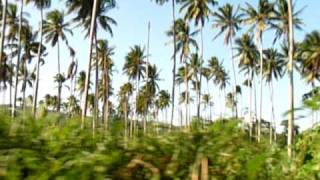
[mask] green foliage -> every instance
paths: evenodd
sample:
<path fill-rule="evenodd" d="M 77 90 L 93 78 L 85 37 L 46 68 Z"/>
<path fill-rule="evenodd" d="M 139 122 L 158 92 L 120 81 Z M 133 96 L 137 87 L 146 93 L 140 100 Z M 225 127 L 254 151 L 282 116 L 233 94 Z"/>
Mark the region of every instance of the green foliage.
<path fill-rule="evenodd" d="M 286 158 L 286 151 L 275 144 L 270 146 L 266 137 L 260 144 L 250 141 L 246 132 L 241 129 L 238 121 L 232 119 L 217 121 L 204 128 L 198 121 L 194 121 L 189 131 L 176 130 L 158 135 L 147 134 L 129 139 L 123 138 L 124 125 L 122 119 L 115 119 L 110 122 L 110 127 L 107 132 L 103 127 L 97 127 L 94 138 L 91 128 L 80 130 L 80 119 L 76 118 L 69 119 L 59 114 L 50 114 L 34 120 L 28 114 L 12 120 L 6 115 L 1 115 L 0 128 L 0 179 L 138 179 L 188 179 L 195 169 L 201 169 L 200 161 L 207 159 L 209 177 L 215 179 L 287 179 L 295 176 L 304 179 L 311 177 L 319 178 L 319 171 L 320 129 L 305 133 L 300 136 L 296 146 L 297 152 L 296 158 L 290 167 Z M 86 127 L 90 127 L 90 122 L 88 118 Z"/>

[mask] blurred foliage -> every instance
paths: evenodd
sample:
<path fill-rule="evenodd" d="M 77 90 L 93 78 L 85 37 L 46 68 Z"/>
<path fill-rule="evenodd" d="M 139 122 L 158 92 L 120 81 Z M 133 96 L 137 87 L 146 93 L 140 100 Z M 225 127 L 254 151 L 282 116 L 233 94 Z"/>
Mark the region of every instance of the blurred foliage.
<path fill-rule="evenodd" d="M 191 177 L 201 177 L 202 169 L 212 179 L 320 179 L 320 128 L 308 131 L 300 134 L 296 144 L 296 158 L 291 163 L 287 160 L 285 147 L 277 144 L 269 145 L 267 135 L 260 144 L 248 139 L 248 133 L 241 129 L 237 120 L 225 120 L 216 122 L 203 128 L 195 122 L 189 130 L 176 130 L 169 132 L 164 132 L 157 135 L 150 133 L 145 135 L 141 134 L 131 139 L 124 137 L 123 121 L 115 118 L 111 123 L 110 129 L 106 130 L 101 127 L 97 127 L 94 138 L 89 119 L 84 130 L 80 129 L 80 119 L 76 117 L 70 119 L 58 114 L 43 115 L 38 119 L 34 119 L 30 116 L 24 115 L 12 120 L 9 116 L 2 114 L 0 118 L 0 179 L 35 179 L 39 180 L 54 179 L 157 179 L 191 179 Z"/>

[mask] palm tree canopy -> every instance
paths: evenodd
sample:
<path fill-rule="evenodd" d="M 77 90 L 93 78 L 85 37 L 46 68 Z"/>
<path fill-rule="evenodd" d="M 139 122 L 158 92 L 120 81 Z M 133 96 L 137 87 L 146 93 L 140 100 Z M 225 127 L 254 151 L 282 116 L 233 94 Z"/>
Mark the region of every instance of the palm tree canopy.
<path fill-rule="evenodd" d="M 236 45 L 235 49 L 236 51 L 235 58 L 236 56 L 239 60 L 239 65 L 238 65 L 241 70 L 242 71 L 246 71 L 246 73 L 248 73 L 256 67 L 258 58 L 259 58 L 259 54 L 256 46 L 252 39 L 252 36 L 248 35 L 250 34 L 245 34 L 240 38 L 236 39 L 235 43 Z"/>
<path fill-rule="evenodd" d="M 41 9 L 45 9 L 50 7 L 51 5 L 51 0 L 26 0 L 26 4 L 32 3 L 34 4 L 36 8 Z"/>
<path fill-rule="evenodd" d="M 236 32 L 240 30 L 240 24 L 242 20 L 243 14 L 241 13 L 239 13 L 239 6 L 235 11 L 234 8 L 231 4 L 227 3 L 227 4 L 217 9 L 219 10 L 213 14 L 215 18 L 213 26 L 214 28 L 218 28 L 220 29 L 219 33 L 213 38 L 216 38 L 222 34 L 224 33 L 225 34 L 224 38 L 224 42 L 227 46 L 229 44 L 232 39 L 236 34 Z"/>
<path fill-rule="evenodd" d="M 167 33 L 168 36 L 173 36 L 174 32 L 176 33 L 176 41 L 177 51 L 180 51 L 180 60 L 181 62 L 187 58 L 189 56 L 190 52 L 190 46 L 191 46 L 197 50 L 198 50 L 198 46 L 196 40 L 192 38 L 200 31 L 197 31 L 191 32 L 189 25 L 182 19 L 177 19 L 175 22 L 175 23 Z M 175 27 L 176 29 L 174 30 L 173 28 Z"/>
<path fill-rule="evenodd" d="M 43 32 L 47 43 L 50 42 L 52 46 L 55 46 L 59 39 L 60 38 L 68 44 L 67 38 L 65 33 L 67 32 L 72 35 L 73 35 L 72 30 L 69 28 L 70 24 L 69 22 L 65 22 L 64 17 L 64 13 L 59 11 L 60 10 L 53 10 L 47 14 L 46 20 L 44 22 Z"/>
<path fill-rule="evenodd" d="M 245 16 L 243 20 L 244 23 L 247 24 L 251 25 L 250 31 L 251 29 L 251 31 L 255 29 L 256 31 L 255 36 L 256 34 L 256 38 L 260 37 L 262 34 L 262 32 L 266 31 L 268 26 L 270 25 L 272 20 L 275 20 L 274 5 L 274 4 L 269 2 L 269 0 L 259 0 L 257 9 L 256 9 L 251 5 L 252 4 L 246 3 L 247 7 L 243 9 Z"/>
<path fill-rule="evenodd" d="M 123 69 L 124 73 L 130 78 L 128 79 L 139 80 L 143 78 L 144 78 L 144 73 L 145 69 L 144 65 L 145 63 L 144 59 L 146 58 L 145 51 L 141 46 L 135 45 L 136 46 L 132 47 L 130 51 L 125 58 L 125 63 Z"/>
<path fill-rule="evenodd" d="M 276 30 L 275 35 L 274 43 L 279 39 L 282 37 L 286 38 L 287 39 L 288 38 L 289 30 L 289 18 L 288 5 L 287 0 L 277 0 L 276 5 L 275 12 L 274 10 L 275 16 L 275 22 L 271 22 L 271 27 Z M 300 16 L 304 9 L 305 8 L 300 9 L 297 11 L 296 12 L 294 11 L 295 7 L 293 7 L 293 12 L 292 16 L 293 20 L 293 25 L 295 29 L 302 30 L 302 26 L 303 24 L 302 19 L 298 16 Z"/>
<path fill-rule="evenodd" d="M 212 12 L 210 8 L 212 8 L 209 6 L 213 6 L 217 5 L 217 1 L 215 0 L 181 0 L 182 6 L 181 4 L 180 12 L 185 11 L 185 14 L 184 19 L 189 21 L 194 20 L 195 24 L 195 26 L 198 26 L 199 24 L 203 27 L 205 23 L 206 19 L 207 21 L 209 17 Z"/>
<path fill-rule="evenodd" d="M 306 37 L 300 45 L 299 48 L 299 57 L 301 57 L 301 73 L 308 83 L 312 82 L 315 80 L 320 80 L 320 32 L 318 31 L 314 31 L 306 35 Z"/>
<path fill-rule="evenodd" d="M 283 76 L 284 72 L 285 61 L 284 61 L 283 57 L 276 49 L 272 48 L 266 50 L 264 50 L 264 54 L 265 64 L 263 71 L 263 75 L 266 79 L 266 82 L 270 82 L 271 80 L 280 78 Z"/>

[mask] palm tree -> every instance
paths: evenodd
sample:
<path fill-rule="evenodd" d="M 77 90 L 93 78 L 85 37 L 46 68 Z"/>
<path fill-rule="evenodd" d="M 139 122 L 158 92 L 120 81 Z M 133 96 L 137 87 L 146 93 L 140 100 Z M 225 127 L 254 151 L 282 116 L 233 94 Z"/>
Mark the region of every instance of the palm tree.
<path fill-rule="evenodd" d="M 289 59 L 288 66 L 288 70 L 290 82 L 289 89 L 289 107 L 290 112 L 288 115 L 288 137 L 287 135 L 288 141 L 287 139 L 288 145 L 288 156 L 291 160 L 293 152 L 293 147 L 292 147 L 294 140 L 294 132 L 293 134 L 294 128 L 294 88 L 293 71 L 294 51 L 294 38 L 293 19 L 293 12 L 292 0 L 288 0 L 288 9 L 289 29 L 289 36 L 288 40 L 289 48 L 288 55 Z"/>
<path fill-rule="evenodd" d="M 92 62 L 92 58 L 93 40 L 96 39 L 98 28 L 100 27 L 112 35 L 113 35 L 111 24 L 116 25 L 116 22 L 110 17 L 105 15 L 105 13 L 114 8 L 116 4 L 114 0 L 105 1 L 93 0 L 67 0 L 66 3 L 68 7 L 68 12 L 77 12 L 77 14 L 73 21 L 79 21 L 84 28 L 89 30 L 86 35 L 86 37 L 89 36 L 89 54 L 87 70 L 86 81 L 83 106 L 82 119 L 83 121 L 86 115 L 87 103 L 86 99 L 88 95 L 88 89 L 90 78 L 91 66 Z M 96 72 L 96 83 L 98 82 L 98 73 Z M 96 105 L 98 100 L 96 95 L 95 103 Z M 97 104 L 95 107 L 97 108 Z M 98 70 L 96 67 L 97 72 Z M 98 88 L 98 86 L 95 87 Z M 97 88 L 96 91 L 97 94 Z"/>
<path fill-rule="evenodd" d="M 78 92 L 79 90 L 80 99 L 80 103 L 82 100 L 83 94 L 85 90 L 85 84 L 86 76 L 86 72 L 84 71 L 80 71 L 76 81 L 77 86 L 76 90 L 77 89 Z M 90 81 L 90 85 L 92 84 Z M 89 87 L 90 89 L 90 86 Z"/>
<path fill-rule="evenodd" d="M 250 126 L 249 132 L 250 136 L 251 139 L 252 135 L 252 128 L 253 124 L 252 113 L 252 83 L 254 76 L 257 63 L 258 55 L 258 51 L 256 46 L 252 40 L 252 36 L 248 35 L 249 34 L 245 34 L 240 38 L 236 39 L 235 43 L 236 47 L 235 46 L 236 52 L 235 57 L 238 57 L 239 61 L 239 65 L 238 65 L 241 70 L 246 72 L 244 73 L 248 76 L 245 84 L 249 87 L 250 90 L 248 104 L 248 110 Z"/>
<path fill-rule="evenodd" d="M 4 3 L 2 5 L 2 11 L 1 32 L 0 47 L 0 53 L 2 54 L 4 47 L 5 36 L 3 35 L 5 35 L 7 22 L 6 23 L 7 17 L 7 4 L 8 4 L 7 0 L 4 0 Z M 2 61 L 3 56 L 1 54 L 0 58 L 0 62 L 3 62 L 3 59 Z"/>
<path fill-rule="evenodd" d="M 126 83 L 120 87 L 120 91 L 119 94 L 121 106 L 122 107 L 124 112 L 125 126 L 125 137 L 126 139 L 128 132 L 127 134 L 128 126 L 127 128 L 128 122 L 128 118 L 129 102 L 128 102 L 133 92 L 133 85 L 129 82 L 127 83 Z M 130 125 L 130 129 L 129 133 L 131 137 L 132 136 L 133 128 L 133 120 L 131 117 Z"/>
<path fill-rule="evenodd" d="M 109 112 L 110 110 L 108 106 L 109 105 L 110 85 L 110 77 L 112 73 L 113 64 L 113 60 L 111 59 L 114 54 L 114 47 L 110 47 L 108 41 L 106 40 L 98 40 L 97 43 L 97 58 L 99 67 L 101 68 L 103 73 L 102 77 L 103 103 L 103 115 L 105 124 L 105 128 L 107 128 L 109 116 Z"/>
<path fill-rule="evenodd" d="M 186 61 L 184 66 L 180 67 L 176 76 L 177 78 L 177 80 L 176 80 L 178 84 L 184 83 L 185 85 L 185 90 L 181 95 L 182 98 L 180 102 L 184 102 L 185 106 L 185 119 L 186 127 L 188 127 L 189 123 L 189 117 L 188 119 L 189 114 L 189 110 L 188 112 L 189 107 L 190 106 L 188 106 L 191 101 L 191 99 L 189 91 L 189 83 L 192 77 L 190 71 L 189 63 Z M 183 96 L 185 97 L 182 97 Z"/>
<path fill-rule="evenodd" d="M 274 5 L 270 3 L 269 4 L 269 0 L 259 0 L 257 9 L 256 9 L 251 5 L 247 2 L 247 8 L 245 9 L 244 10 L 246 17 L 244 18 L 244 22 L 251 25 L 251 29 L 255 29 L 256 33 L 255 34 L 257 41 L 259 45 L 260 63 L 260 109 L 258 123 L 258 142 L 260 142 L 261 134 L 261 122 L 262 118 L 263 92 L 263 40 L 263 33 L 268 29 L 271 24 L 272 20 L 276 19 L 275 18 L 274 11 Z"/>
<path fill-rule="evenodd" d="M 196 94 L 197 94 L 197 103 L 202 103 L 199 101 L 201 101 L 198 96 L 200 90 L 199 86 L 200 84 L 199 79 L 199 75 L 201 76 L 202 71 L 201 66 L 202 68 L 202 63 L 201 59 L 200 59 L 198 54 L 194 53 L 196 54 L 191 54 L 190 59 L 189 68 L 190 66 L 190 74 L 192 77 L 194 82 Z M 198 120 L 200 120 L 199 118 Z"/>
<path fill-rule="evenodd" d="M 235 11 L 231 4 L 228 3 L 222 7 L 219 8 L 217 12 L 214 13 L 215 18 L 216 17 L 214 25 L 214 28 L 219 28 L 220 30 L 218 34 L 217 34 L 215 38 L 219 36 L 224 33 L 224 42 L 226 46 L 230 45 L 231 55 L 232 64 L 234 80 L 234 91 L 237 85 L 236 71 L 234 62 L 233 41 L 236 34 L 240 29 L 240 22 L 241 24 L 243 14 L 239 13 L 239 9 L 238 7 Z M 238 117 L 238 113 L 237 106 L 236 107 L 236 118 Z"/>
<path fill-rule="evenodd" d="M 154 103 L 156 94 L 159 89 L 158 81 L 160 81 L 159 74 L 159 72 L 156 66 L 154 65 L 149 65 L 151 64 L 145 66 L 149 66 L 148 69 L 148 74 L 146 74 L 147 80 L 145 85 L 143 88 L 148 95 L 146 98 L 147 98 L 147 111 L 150 112 L 150 107 L 155 104 Z M 146 132 L 147 126 L 146 118 L 143 119 L 145 120 L 143 123 L 144 128 L 144 132 Z M 148 115 L 148 113 L 145 114 Z"/>
<path fill-rule="evenodd" d="M 165 119 L 167 123 L 167 109 L 170 105 L 170 96 L 169 92 L 165 90 L 161 90 L 160 92 L 159 90 L 157 102 L 156 104 L 158 109 L 162 111 L 164 110 L 166 111 L 165 114 Z"/>
<path fill-rule="evenodd" d="M 35 117 L 36 112 L 37 104 L 38 91 L 40 74 L 40 64 L 41 58 L 43 51 L 42 52 L 43 36 L 43 13 L 44 9 L 49 8 L 51 5 L 51 0 L 26 0 L 26 2 L 27 4 L 32 2 L 36 7 L 36 8 L 40 10 L 40 25 L 39 29 L 40 35 L 39 47 L 38 47 L 36 71 L 36 80 L 34 89 L 33 102 L 33 114 Z"/>
<path fill-rule="evenodd" d="M 203 60 L 204 47 L 203 44 L 203 30 L 205 23 L 206 20 L 208 20 L 209 16 L 212 11 L 210 10 L 210 6 L 214 6 L 218 4 L 216 0 L 182 0 L 182 3 L 180 11 L 186 11 L 184 17 L 185 20 L 189 20 L 190 21 L 194 20 L 195 26 L 201 25 L 200 29 L 201 35 L 201 51 L 200 55 L 201 63 Z M 199 88 L 198 99 L 202 98 L 201 97 L 201 92 L 202 76 L 200 73 L 200 84 Z M 198 101 L 197 112 L 197 118 L 200 119 L 200 107 L 201 103 L 199 102 Z M 201 70 L 202 68 L 202 64 L 200 68 Z"/>
<path fill-rule="evenodd" d="M 274 98 L 273 83 L 273 79 L 277 80 L 277 79 L 282 77 L 283 73 L 283 69 L 285 64 L 282 55 L 275 49 L 271 48 L 264 51 L 265 65 L 263 70 L 263 74 L 266 80 L 266 81 L 269 85 L 270 95 L 271 109 L 270 128 L 270 144 L 272 143 L 273 139 L 273 134 L 272 129 L 273 127 L 275 131 L 276 125 L 275 121 L 274 102 Z"/>
<path fill-rule="evenodd" d="M 175 104 L 175 91 L 176 81 L 175 83 L 176 77 L 175 78 L 176 73 L 176 54 L 177 50 L 176 41 L 176 31 L 175 33 L 176 27 L 175 29 L 176 23 L 176 12 L 175 14 L 176 8 L 175 9 L 176 3 L 176 1 L 180 2 L 178 1 L 180 0 L 171 0 L 172 4 L 172 11 L 173 33 L 173 66 L 172 73 L 173 77 L 172 84 L 172 96 L 171 103 L 172 105 L 171 110 L 171 114 L 170 129 L 173 125 L 174 114 Z M 170 1 L 168 0 L 155 0 L 156 2 L 157 3 L 162 5 L 163 4 L 166 2 Z"/>
<path fill-rule="evenodd" d="M 20 62 L 22 45 L 21 41 L 22 42 L 21 38 L 22 34 L 23 22 L 24 21 L 23 16 L 24 0 L 20 0 L 20 13 L 19 17 L 18 34 L 18 45 L 17 60 L 15 74 L 15 87 L 14 98 L 13 103 L 12 110 L 11 114 L 13 118 L 15 115 L 15 111 L 17 98 L 18 86 L 18 74 L 20 67 Z"/>
<path fill-rule="evenodd" d="M 140 80 L 145 77 L 144 76 L 145 67 L 144 64 L 145 64 L 144 60 L 146 57 L 144 48 L 140 47 L 142 46 L 134 45 L 136 46 L 132 47 L 130 51 L 125 58 L 125 63 L 123 69 L 124 73 L 129 77 L 129 80 L 131 80 L 135 81 L 135 92 L 136 90 L 135 98 L 137 101 L 138 95 L 138 93 L 140 89 Z M 134 119 L 136 118 L 136 114 L 137 108 L 136 106 L 133 111 L 134 115 Z M 136 105 L 138 104 L 136 103 L 135 103 Z"/>
<path fill-rule="evenodd" d="M 58 75 L 61 75 L 60 54 L 60 40 L 65 41 L 68 46 L 68 41 L 67 39 L 66 32 L 70 33 L 71 35 L 73 34 L 71 29 L 69 28 L 70 24 L 69 22 L 65 22 L 64 17 L 64 13 L 59 11 L 60 10 L 54 10 L 48 13 L 47 14 L 45 22 L 44 20 L 43 29 L 43 34 L 46 40 L 46 43 L 50 42 L 53 47 L 56 46 L 57 48 L 58 71 Z M 61 95 L 62 84 L 58 83 L 58 105 L 57 109 L 58 113 L 60 111 Z"/>
<path fill-rule="evenodd" d="M 277 0 L 276 5 L 275 12 L 274 10 L 275 16 L 275 21 L 273 22 L 271 22 L 271 26 L 276 32 L 274 42 L 279 39 L 281 38 L 286 39 L 286 43 L 288 41 L 289 31 L 289 19 L 288 4 L 287 0 Z M 298 30 L 302 30 L 303 23 L 301 18 L 299 18 L 304 9 L 302 8 L 292 14 L 293 16 L 293 24 L 294 28 Z M 294 8 L 293 6 L 293 10 L 294 12 Z"/>
<path fill-rule="evenodd" d="M 211 98 L 210 94 L 204 94 L 202 97 L 202 102 L 204 105 L 204 110 L 207 111 L 208 107 L 210 107 L 210 104 L 212 103 L 211 100 L 212 96 Z M 207 121 L 213 120 L 211 119 L 212 117 L 212 113 L 211 115 L 212 111 L 211 113 L 211 107 L 209 111 L 209 117 L 206 118 Z"/>

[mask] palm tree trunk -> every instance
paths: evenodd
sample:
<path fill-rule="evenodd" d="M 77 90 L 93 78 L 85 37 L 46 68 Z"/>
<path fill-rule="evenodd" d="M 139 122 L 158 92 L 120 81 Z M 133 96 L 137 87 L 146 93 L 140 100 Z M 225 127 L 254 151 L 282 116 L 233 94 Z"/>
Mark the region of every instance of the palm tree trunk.
<path fill-rule="evenodd" d="M 109 121 L 109 110 L 110 112 L 109 103 L 109 72 L 110 66 L 109 68 L 109 63 L 106 59 L 105 66 L 106 64 L 105 71 L 105 84 L 106 82 L 105 87 L 106 88 L 105 95 L 105 108 L 104 121 L 105 125 L 104 123 L 106 129 L 108 129 Z"/>
<path fill-rule="evenodd" d="M 175 0 L 172 0 L 172 9 L 173 31 L 174 29 L 173 36 L 173 55 L 173 67 L 172 72 L 173 76 L 172 85 L 172 99 L 171 114 L 170 129 L 172 128 L 173 124 L 174 115 L 175 103 L 175 92 L 176 74 L 176 31 L 175 25 L 176 26 L 175 20 L 176 22 L 175 13 Z"/>
<path fill-rule="evenodd" d="M 293 155 L 293 150 L 292 146 L 294 141 L 294 95 L 294 87 L 293 72 L 294 44 L 294 34 L 293 23 L 293 19 L 292 8 L 293 10 L 292 4 L 292 0 L 288 0 L 288 4 L 289 24 L 289 55 L 288 53 L 289 60 L 289 64 L 288 69 L 290 82 L 289 89 L 289 108 L 290 112 L 288 115 L 288 134 L 287 138 L 288 150 L 288 157 L 291 159 Z"/>
<path fill-rule="evenodd" d="M 95 29 L 95 25 L 98 5 L 99 0 L 94 0 L 93 5 L 91 20 L 90 32 L 89 39 L 89 48 L 88 59 L 88 63 L 86 75 L 85 89 L 84 92 L 84 100 L 82 110 L 82 120 L 81 127 L 83 130 L 84 126 L 84 120 L 86 116 L 87 110 L 88 101 L 87 103 L 88 95 L 88 94 L 90 79 L 91 67 L 92 57 L 93 41 Z"/>
<path fill-rule="evenodd" d="M 58 83 L 58 100 L 57 107 L 57 111 L 60 112 L 61 102 L 61 98 L 62 82 L 60 81 L 60 77 L 59 76 Z M 57 45 L 57 50 L 58 66 L 58 76 L 62 75 L 61 74 L 61 70 L 60 67 L 61 69 L 60 60 L 60 43 L 58 38 Z"/>
<path fill-rule="evenodd" d="M 259 112 L 258 127 L 258 142 L 262 141 L 261 140 L 261 126 L 262 116 L 263 100 L 263 93 L 262 95 L 263 91 L 263 39 L 262 39 L 263 37 L 262 32 L 259 37 L 260 49 L 259 48 L 260 58 L 260 108 Z"/>
<path fill-rule="evenodd" d="M 248 77 L 249 75 L 248 79 L 250 80 L 249 85 L 250 90 L 248 91 L 250 91 L 249 94 L 249 111 L 248 109 L 249 113 L 249 136 L 251 141 L 252 137 L 253 126 L 252 111 L 252 85 L 253 75 L 253 71 L 252 73 L 249 69 Z"/>
<path fill-rule="evenodd" d="M 22 31 L 21 33 L 22 25 L 22 18 L 24 5 L 24 1 L 22 0 L 20 0 L 20 11 L 19 20 L 18 37 L 18 50 L 17 61 L 15 75 L 15 84 L 13 104 L 12 109 L 11 116 L 14 117 L 15 117 L 16 105 L 17 101 L 18 85 L 19 79 L 18 81 L 19 73 L 21 54 L 21 37 Z"/>
<path fill-rule="evenodd" d="M 33 116 L 37 115 L 36 114 L 37 108 L 37 101 L 39 85 L 40 73 L 40 63 L 42 52 L 43 33 L 43 10 L 41 7 L 40 12 L 40 18 L 41 16 L 40 25 L 40 40 L 38 50 L 37 56 L 36 71 L 36 77 L 34 89 L 33 102 Z"/>
<path fill-rule="evenodd" d="M 127 106 L 127 99 L 124 103 L 124 114 L 125 118 L 124 116 L 125 122 L 125 132 L 124 133 L 125 141 L 126 143 L 127 136 L 128 132 L 127 134 L 128 130 L 128 121 Z"/>
<path fill-rule="evenodd" d="M 273 142 L 273 128 L 274 116 L 273 97 L 273 92 L 271 84 L 272 82 L 272 78 L 269 83 L 270 98 L 271 110 L 271 114 L 269 129 L 269 143 L 272 144 Z"/>
<path fill-rule="evenodd" d="M 97 121 L 98 123 L 99 111 L 99 78 L 99 67 L 98 56 L 97 39 L 97 33 L 95 30 L 94 35 L 94 46 L 96 54 L 95 68 L 95 89 L 94 106 L 94 112 L 92 121 L 92 125 L 93 131 L 95 131 L 96 125 Z"/>
<path fill-rule="evenodd" d="M 188 88 L 189 90 L 188 83 L 188 78 L 187 80 L 188 70 L 187 63 L 185 63 L 185 75 L 184 79 L 186 88 L 185 91 L 185 113 L 186 123 L 186 127 L 188 127 L 188 97 L 189 99 L 188 94 Z"/>
<path fill-rule="evenodd" d="M 0 45 L 0 51 L 2 54 L 4 47 L 3 49 L 5 37 L 6 25 L 7 8 L 7 0 L 4 0 L 2 12 L 2 20 L 1 25 L 2 23 L 1 30 L 1 37 L 0 42 L 1 40 Z M 3 57 L 1 53 L 0 58 L 0 62 L 4 62 L 2 60 Z"/>
<path fill-rule="evenodd" d="M 204 49 L 203 34 L 203 24 L 201 27 L 201 49 L 200 64 L 200 81 L 198 94 L 198 98 L 197 113 L 197 117 L 199 121 L 200 119 L 200 110 L 201 102 L 200 104 L 201 93 L 202 77 L 202 71 L 203 57 Z M 202 124 L 203 126 L 203 123 Z"/>
<path fill-rule="evenodd" d="M 231 39 L 230 44 L 231 54 L 232 58 L 231 56 L 232 63 L 232 67 L 234 79 L 234 93 L 236 104 L 235 110 L 236 116 L 237 119 L 238 117 L 238 107 L 237 103 L 238 105 L 237 98 L 237 89 L 236 91 L 237 83 L 236 73 L 235 66 L 234 57 L 233 46 L 233 42 Z"/>

